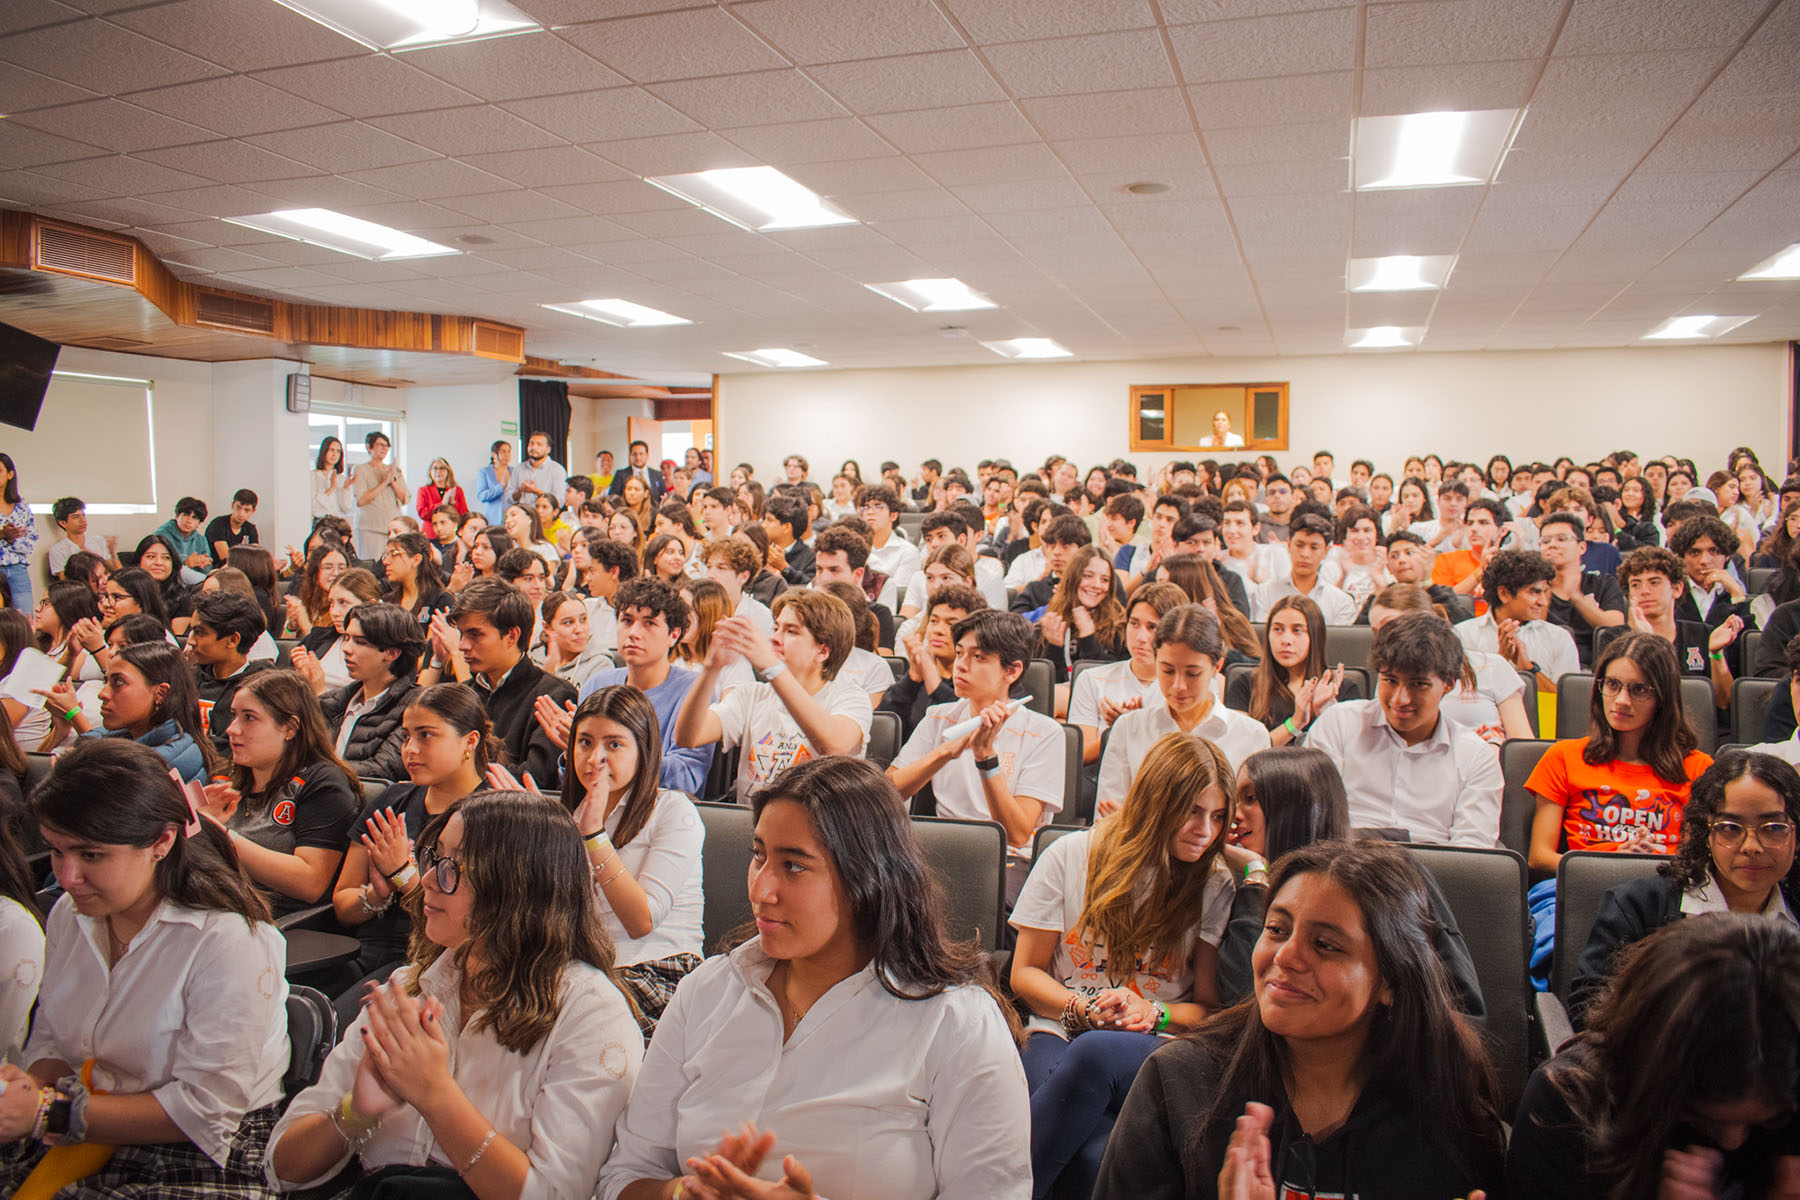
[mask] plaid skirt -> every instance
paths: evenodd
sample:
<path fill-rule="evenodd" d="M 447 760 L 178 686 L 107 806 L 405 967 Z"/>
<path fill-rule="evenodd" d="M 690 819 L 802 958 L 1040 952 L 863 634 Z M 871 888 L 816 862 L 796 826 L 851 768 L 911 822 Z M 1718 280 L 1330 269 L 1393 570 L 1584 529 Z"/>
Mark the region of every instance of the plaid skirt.
<path fill-rule="evenodd" d="M 672 999 L 681 980 L 702 963 L 700 956 L 688 952 L 657 960 L 649 961 L 615 969 L 615 975 L 627 994 L 636 1004 L 641 1031 L 647 1041 L 654 1032 L 657 1021 Z"/>
<path fill-rule="evenodd" d="M 247 1114 L 234 1136 L 223 1169 L 192 1142 L 120 1146 L 101 1172 L 60 1189 L 55 1200 L 269 1200 L 276 1195 L 267 1185 L 263 1169 L 266 1146 L 282 1107 L 277 1103 Z M 0 1148 L 0 1196 L 10 1195 L 22 1184 L 43 1154 L 42 1145 L 26 1141 Z"/>

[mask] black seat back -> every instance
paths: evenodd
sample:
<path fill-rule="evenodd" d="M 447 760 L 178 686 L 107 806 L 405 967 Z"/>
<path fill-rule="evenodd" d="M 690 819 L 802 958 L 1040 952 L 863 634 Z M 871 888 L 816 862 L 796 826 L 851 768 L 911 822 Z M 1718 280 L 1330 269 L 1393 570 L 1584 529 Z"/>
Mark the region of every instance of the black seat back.
<path fill-rule="evenodd" d="M 1588 941 L 1604 894 L 1616 885 L 1651 874 L 1667 859 L 1662 856 L 1586 851 L 1565 853 L 1558 864 L 1555 939 L 1550 975 L 1550 989 L 1566 1006 L 1582 952 Z"/>
<path fill-rule="evenodd" d="M 984 951 L 998 950 L 1005 889 L 1005 833 L 998 823 L 918 817 L 912 819 L 912 830 L 928 869 L 943 894 L 947 933 L 956 940 L 973 940 Z"/>
<path fill-rule="evenodd" d="M 878 768 L 885 770 L 898 754 L 902 743 L 902 725 L 898 714 L 878 710 L 873 716 L 864 756 Z"/>
<path fill-rule="evenodd" d="M 290 1050 L 290 1063 L 282 1078 L 283 1095 L 290 1098 L 319 1080 L 326 1058 L 338 1040 L 339 1030 L 338 1015 L 331 1001 L 322 993 L 310 987 L 290 984 L 286 1004 Z"/>
<path fill-rule="evenodd" d="M 696 805 L 706 831 L 702 857 L 703 883 L 703 947 L 707 953 L 717 953 L 723 937 L 752 920 L 747 890 L 754 822 L 750 808 L 735 804 L 701 803 Z"/>
<path fill-rule="evenodd" d="M 1569 673 L 1557 680 L 1556 738 L 1560 740 L 1587 736 L 1589 722 L 1589 704 L 1596 678 L 1591 673 Z M 1718 744 L 1716 712 L 1711 680 L 1693 676 L 1682 676 L 1681 681 L 1681 697 L 1697 736 L 1699 749 L 1709 755 Z"/>
<path fill-rule="evenodd" d="M 1548 740 L 1532 739 L 1509 739 L 1499 747 L 1504 786 L 1500 824 L 1500 842 L 1502 846 L 1528 859 L 1531 832 L 1537 806 L 1536 797 L 1524 788 L 1526 781 L 1552 743 Z"/>

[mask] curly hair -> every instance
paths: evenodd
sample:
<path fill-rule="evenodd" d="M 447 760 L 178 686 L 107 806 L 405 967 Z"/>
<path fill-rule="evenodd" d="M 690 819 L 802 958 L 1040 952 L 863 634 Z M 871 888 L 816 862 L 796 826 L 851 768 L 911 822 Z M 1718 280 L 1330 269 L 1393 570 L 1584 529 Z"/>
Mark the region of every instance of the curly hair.
<path fill-rule="evenodd" d="M 1752 779 L 1773 791 L 1780 799 L 1789 821 L 1800 827 L 1800 775 L 1791 764 L 1773 755 L 1739 750 L 1726 750 L 1693 783 L 1683 813 L 1682 835 L 1673 857 L 1659 866 L 1659 873 L 1685 891 L 1712 881 L 1714 866 L 1710 848 L 1711 821 L 1724 807 L 1728 785 L 1744 779 Z M 1777 885 L 1791 909 L 1800 909 L 1800 856 Z"/>

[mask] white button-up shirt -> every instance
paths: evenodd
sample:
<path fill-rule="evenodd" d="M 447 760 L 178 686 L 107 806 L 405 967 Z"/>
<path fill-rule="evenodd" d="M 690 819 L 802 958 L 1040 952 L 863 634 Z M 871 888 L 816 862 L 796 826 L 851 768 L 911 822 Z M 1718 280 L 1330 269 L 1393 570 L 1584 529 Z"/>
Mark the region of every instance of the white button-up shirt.
<path fill-rule="evenodd" d="M 922 571 L 922 557 L 918 548 L 908 542 L 897 529 L 891 532 L 885 545 L 870 550 L 867 562 L 867 567 L 889 576 L 877 601 L 892 611 L 897 611 L 913 577 Z"/>
<path fill-rule="evenodd" d="M 1342 701 L 1328 708 L 1307 730 L 1306 746 L 1325 752 L 1338 768 L 1346 788 L 1351 826 L 1361 828 L 1405 828 L 1417 842 L 1491 848 L 1498 842 L 1503 779 L 1496 749 L 1471 730 L 1441 716 L 1429 738 L 1409 747 L 1388 722 L 1379 701 Z"/>
<path fill-rule="evenodd" d="M 496 1132 L 525 1153 L 531 1165 L 520 1197 L 538 1200 L 590 1200 L 601 1168 L 613 1146 L 613 1129 L 629 1095 L 643 1055 L 643 1039 L 625 998 L 603 972 L 586 964 L 574 963 L 564 969 L 557 1018 L 549 1033 L 522 1055 L 502 1047 L 490 1030 L 465 1030 L 460 995 L 461 976 L 446 952 L 422 976 L 422 992 L 444 1004 L 441 1026 L 448 1042 L 450 1072 L 456 1083 Z M 277 1179 L 272 1163 L 274 1146 L 302 1115 L 331 1113 L 353 1085 L 364 1049 L 365 1011 L 331 1052 L 318 1082 L 295 1098 L 271 1135 L 266 1177 L 277 1190 L 299 1190 L 323 1184 L 349 1161 L 350 1150 L 313 1180 L 290 1183 Z M 381 1123 L 360 1151 L 360 1164 L 369 1172 L 391 1164 L 461 1166 L 447 1157 L 418 1111 L 403 1105 Z"/>
<path fill-rule="evenodd" d="M 1302 593 L 1293 582 L 1290 573 L 1257 585 L 1251 590 L 1252 619 L 1259 622 L 1266 621 L 1274 604 L 1284 597 L 1304 595 L 1315 602 L 1321 610 L 1327 625 L 1346 626 L 1355 623 L 1356 603 L 1348 592 L 1317 579 L 1311 591 Z"/>
<path fill-rule="evenodd" d="M 1145 707 L 1123 714 L 1114 724 L 1102 759 L 1098 780 L 1097 799 L 1123 802 L 1129 793 L 1131 784 L 1150 749 L 1163 735 L 1181 731 L 1160 693 L 1153 700 L 1146 700 Z M 1217 745 L 1234 772 L 1247 756 L 1271 746 L 1269 731 L 1261 722 L 1228 708 L 1215 699 L 1210 712 L 1190 733 Z"/>
<path fill-rule="evenodd" d="M 20 1062 L 20 1051 L 25 1042 L 33 1007 L 43 975 L 45 952 L 45 934 L 35 915 L 10 898 L 0 897 L 0 977 L 5 983 L 0 989 L 0 1061 L 28 1067 L 30 1062 Z"/>
<path fill-rule="evenodd" d="M 757 1174 L 768 1181 L 781 1178 L 783 1156 L 792 1154 L 811 1172 L 817 1194 L 835 1200 L 1023 1200 L 1030 1195 L 1029 1102 L 1019 1054 L 994 998 L 979 986 L 960 987 L 924 1000 L 901 1000 L 878 983 L 871 965 L 835 985 L 809 1009 L 784 1043 L 782 1014 L 766 982 L 775 964 L 755 938 L 728 955 L 711 958 L 683 980 L 659 1024 L 601 1179 L 600 1200 L 616 1200 L 634 1180 L 670 1180 L 683 1174 L 686 1158 L 713 1153 L 722 1134 L 747 1120 L 778 1138 Z"/>
<path fill-rule="evenodd" d="M 95 1058 L 94 1088 L 118 1094 L 151 1094 L 182 1133 L 221 1166 L 245 1114 L 275 1102 L 290 1058 L 286 1015 L 285 942 L 271 923 L 250 925 L 237 913 L 160 904 L 115 965 L 107 967 L 105 924 L 79 914 L 65 894 L 48 918 L 44 978 L 32 1032 L 21 1057 L 26 1064 L 48 1058 L 74 1065 Z"/>
<path fill-rule="evenodd" d="M 615 848 L 621 864 L 645 892 L 652 924 L 651 930 L 641 938 L 631 938 L 602 895 L 598 896 L 602 919 L 615 948 L 617 966 L 630 966 L 686 953 L 703 954 L 702 922 L 704 903 L 702 883 L 702 855 L 705 833 L 700 817 L 691 800 L 680 791 L 660 789 L 648 822 L 628 843 Z M 619 803 L 603 824 L 606 832 L 615 839 L 627 805 Z"/>
<path fill-rule="evenodd" d="M 1531 660 L 1537 664 L 1552 683 L 1565 674 L 1578 673 L 1582 670 L 1573 636 L 1567 628 L 1544 621 L 1534 620 L 1520 623 L 1519 638 Z M 1498 626 L 1491 611 L 1485 615 L 1457 623 L 1453 628 L 1465 649 L 1494 653 L 1499 653 Z"/>

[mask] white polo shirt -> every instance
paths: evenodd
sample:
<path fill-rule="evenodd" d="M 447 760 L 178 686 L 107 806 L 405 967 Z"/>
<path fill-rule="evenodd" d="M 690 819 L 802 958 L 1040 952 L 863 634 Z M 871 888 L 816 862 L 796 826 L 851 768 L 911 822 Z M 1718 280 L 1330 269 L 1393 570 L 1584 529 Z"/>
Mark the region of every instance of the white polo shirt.
<path fill-rule="evenodd" d="M 1250 593 L 1253 620 L 1259 622 L 1266 621 L 1274 605 L 1284 597 L 1305 595 L 1321 608 L 1326 625 L 1350 625 L 1354 623 L 1357 604 L 1349 593 L 1318 578 L 1310 591 L 1302 593 L 1293 582 L 1290 573 L 1255 586 Z"/>
<path fill-rule="evenodd" d="M 1582 670 L 1573 636 L 1566 627 L 1535 620 L 1521 623 L 1519 637 L 1531 658 L 1553 682 L 1565 674 L 1578 673 Z M 1498 626 L 1491 611 L 1485 615 L 1458 623 L 1453 627 L 1465 649 L 1494 653 L 1499 653 Z"/>
<path fill-rule="evenodd" d="M 1008 790 L 1016 797 L 1028 798 L 1045 805 L 1037 826 L 1047 825 L 1062 806 L 1065 784 L 1064 734 L 1057 722 L 1023 705 L 1011 714 L 995 736 L 995 749 Z M 968 820 L 993 820 L 973 753 L 966 752 L 944 764 L 930 779 L 939 816 Z M 896 767 L 909 765 L 923 758 L 944 741 L 944 731 L 973 715 L 968 700 L 959 699 L 949 703 L 930 706 L 894 761 Z M 1031 856 L 1030 839 L 1022 846 L 1009 848 L 1009 852 L 1022 858 Z"/>
<path fill-rule="evenodd" d="M 1124 802 L 1139 768 L 1152 746 L 1166 734 L 1181 731 L 1160 693 L 1153 703 L 1147 702 L 1144 708 L 1123 714 L 1114 724 L 1100 766 L 1097 799 Z M 1210 712 L 1190 733 L 1217 745 L 1234 772 L 1249 755 L 1270 747 L 1270 732 L 1261 722 L 1214 701 Z"/>

